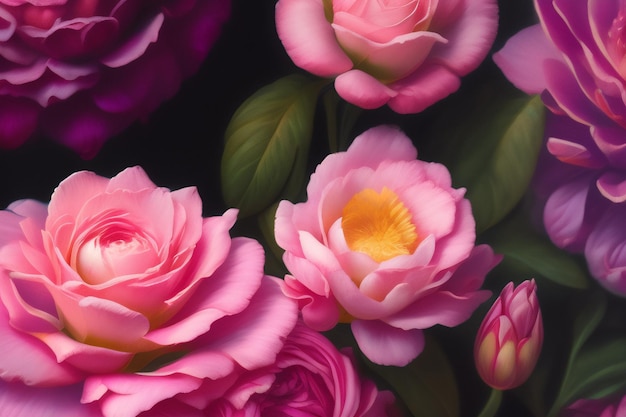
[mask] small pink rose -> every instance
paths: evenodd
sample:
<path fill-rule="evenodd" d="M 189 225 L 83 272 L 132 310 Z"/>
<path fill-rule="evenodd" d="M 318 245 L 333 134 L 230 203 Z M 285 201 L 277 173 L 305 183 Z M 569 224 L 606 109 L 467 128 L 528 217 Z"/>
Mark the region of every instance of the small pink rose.
<path fill-rule="evenodd" d="M 222 398 L 212 403 L 206 414 L 217 417 L 301 416 L 348 417 L 391 417 L 397 415 L 393 394 L 388 391 L 378 391 L 374 383 L 359 374 L 350 350 L 339 351 L 323 336 L 302 324 L 296 326 L 285 342 L 285 346 L 278 356 L 274 365 L 243 375 Z"/>
<path fill-rule="evenodd" d="M 75 173 L 62 182 L 54 192 L 48 205 L 31 200 L 16 201 L 0 214 L 0 374 L 5 381 L 43 387 L 83 383 L 82 403 L 98 404 L 105 416 L 133 416 L 178 393 L 200 390 L 211 393 L 204 380 L 220 380 L 225 387 L 237 372 L 271 364 L 296 320 L 296 306 L 283 296 L 276 280 L 263 275 L 264 253 L 258 242 L 245 238 L 230 238 L 229 231 L 236 219 L 236 210 L 229 210 L 221 216 L 203 218 L 201 201 L 196 189 L 191 187 L 173 191 L 155 186 L 140 167 L 127 169 L 110 179 L 87 172 Z M 123 412 L 116 410 L 120 401 L 124 403 Z"/>
<path fill-rule="evenodd" d="M 394 127 L 381 126 L 369 130 L 357 137 L 347 151 L 329 155 L 317 168 L 308 185 L 308 201 L 296 204 L 282 200 L 276 214 L 275 234 L 277 242 L 285 251 L 283 259 L 291 274 L 285 277 L 283 288 L 285 295 L 298 300 L 305 322 L 318 331 L 328 330 L 340 322 L 349 323 L 361 350 L 374 362 L 402 366 L 415 358 L 422 350 L 424 341 L 422 330 L 436 325 L 455 326 L 468 319 L 477 306 L 488 298 L 489 292 L 480 290 L 485 274 L 500 260 L 487 245 L 475 246 L 475 225 L 469 201 L 464 198 L 464 189 L 453 189 L 449 172 L 443 165 L 416 160 L 417 151 L 408 137 Z"/>
<path fill-rule="evenodd" d="M 359 107 L 370 109 L 387 104 L 398 113 L 414 113 L 419 112 L 458 89 L 461 77 L 476 68 L 485 57 L 496 35 L 498 17 L 497 2 L 490 0 L 455 0 L 446 2 L 433 0 L 389 0 L 381 1 L 359 0 L 279 0 L 276 7 L 276 22 L 278 34 L 287 52 L 296 65 L 314 74 L 325 77 L 335 77 L 335 87 L 340 96 Z"/>

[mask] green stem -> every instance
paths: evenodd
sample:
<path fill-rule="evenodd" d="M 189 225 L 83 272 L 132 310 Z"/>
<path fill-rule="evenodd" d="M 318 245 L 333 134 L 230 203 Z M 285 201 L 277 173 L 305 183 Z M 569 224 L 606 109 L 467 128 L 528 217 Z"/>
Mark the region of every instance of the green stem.
<path fill-rule="evenodd" d="M 492 417 L 496 416 L 496 414 L 500 406 L 502 399 L 502 391 L 498 390 L 494 388 L 492 390 L 489 398 L 478 417 Z"/>

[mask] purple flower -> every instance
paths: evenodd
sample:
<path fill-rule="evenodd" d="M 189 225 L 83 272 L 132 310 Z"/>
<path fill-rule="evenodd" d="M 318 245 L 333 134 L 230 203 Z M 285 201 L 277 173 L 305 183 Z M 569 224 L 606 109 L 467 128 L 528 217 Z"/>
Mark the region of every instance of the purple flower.
<path fill-rule="evenodd" d="M 121 0 L 109 1 L 87 0 L 46 0 L 34 2 L 27 0 L 0 0 L 0 147 L 11 148 L 19 146 L 37 131 L 73 149 L 85 158 L 93 157 L 106 139 L 120 132 L 134 121 L 147 115 L 176 93 L 182 80 L 196 71 L 208 52 L 230 12 L 230 0 Z"/>
<path fill-rule="evenodd" d="M 626 415 L 626 395 L 616 400 L 612 399 L 582 399 L 575 402 L 568 407 L 561 413 L 561 417 L 621 417 Z"/>

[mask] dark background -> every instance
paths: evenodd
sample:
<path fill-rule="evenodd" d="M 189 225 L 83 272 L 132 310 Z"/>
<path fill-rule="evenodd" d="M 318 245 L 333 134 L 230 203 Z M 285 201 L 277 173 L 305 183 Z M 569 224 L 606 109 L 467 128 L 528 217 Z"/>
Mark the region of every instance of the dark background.
<path fill-rule="evenodd" d="M 183 82 L 178 95 L 163 104 L 146 121 L 136 122 L 119 135 L 110 139 L 92 160 L 83 160 L 71 150 L 42 137 L 34 137 L 21 147 L 14 150 L 0 150 L 0 209 L 17 199 L 30 198 L 48 201 L 53 190 L 62 180 L 75 171 L 87 169 L 109 178 L 129 166 L 141 165 L 157 185 L 173 189 L 191 185 L 197 186 L 204 203 L 205 215 L 220 214 L 225 208 L 219 186 L 219 168 L 224 132 L 230 118 L 239 105 L 259 88 L 281 77 L 301 70 L 294 66 L 285 52 L 276 34 L 274 23 L 274 0 L 233 0 L 231 17 L 224 27 L 222 34 L 197 74 Z M 500 1 L 501 28 L 493 50 L 499 49 L 507 38 L 533 20 L 532 0 L 514 2 Z M 376 123 L 396 123 L 406 128 L 409 134 L 420 129 L 436 111 L 436 108 L 419 115 L 400 116 L 384 108 L 360 118 L 354 133 Z M 487 78 L 501 76 L 488 57 L 482 67 L 464 80 L 464 86 L 483 81 Z M 322 128 L 313 141 L 312 167 L 327 151 Z"/>

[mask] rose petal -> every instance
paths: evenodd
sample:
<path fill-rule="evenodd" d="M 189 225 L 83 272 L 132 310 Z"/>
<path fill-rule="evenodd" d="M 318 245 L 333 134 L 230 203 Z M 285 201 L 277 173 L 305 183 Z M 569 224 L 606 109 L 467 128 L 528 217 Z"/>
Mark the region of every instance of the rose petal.
<path fill-rule="evenodd" d="M 392 327 L 380 321 L 371 321 L 355 320 L 351 325 L 352 331 L 361 351 L 372 361 L 380 365 L 393 366 L 405 366 L 421 353 L 424 347 L 424 338 L 422 330 L 413 330 L 407 331 Z"/>

